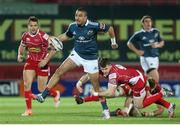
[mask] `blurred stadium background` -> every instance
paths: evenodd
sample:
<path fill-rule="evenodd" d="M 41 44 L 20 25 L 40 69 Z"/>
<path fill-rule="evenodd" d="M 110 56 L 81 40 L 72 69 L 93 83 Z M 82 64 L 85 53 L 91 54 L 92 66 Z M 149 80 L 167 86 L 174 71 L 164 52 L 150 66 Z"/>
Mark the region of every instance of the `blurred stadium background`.
<path fill-rule="evenodd" d="M 180 0 L 108 0 L 0 0 L 0 70 L 0 106 L 3 106 L 3 97 L 23 97 L 23 86 L 22 75 L 23 63 L 18 65 L 16 60 L 17 56 L 17 51 L 22 33 L 26 30 L 26 24 L 29 16 L 34 15 L 40 19 L 40 26 L 43 31 L 45 31 L 51 35 L 57 35 L 64 32 L 69 24 L 74 20 L 74 12 L 77 8 L 82 6 L 88 9 L 89 19 L 101 21 L 114 26 L 116 34 L 117 41 L 120 46 L 118 50 L 111 50 L 110 43 L 107 35 L 98 34 L 99 54 L 100 56 L 107 57 L 114 62 L 130 67 L 134 67 L 142 70 L 139 65 L 139 59 L 134 53 L 127 48 L 126 43 L 130 36 L 141 28 L 140 21 L 141 17 L 147 14 L 152 16 L 154 21 L 154 26 L 160 30 L 165 41 L 165 47 L 160 50 L 160 66 L 159 70 L 160 74 L 160 82 L 162 86 L 174 91 L 176 97 L 180 97 L 180 64 L 177 63 L 180 58 Z M 75 84 L 83 73 L 82 68 L 78 68 L 62 76 L 63 77 L 55 88 L 61 91 L 61 96 L 68 97 L 76 93 Z M 53 59 L 51 66 L 51 72 L 52 74 L 59 65 L 68 55 L 74 44 L 70 41 L 65 43 L 63 51 L 58 53 Z M 84 96 L 89 95 L 90 82 L 84 86 Z M 101 80 L 103 86 L 107 85 L 105 80 Z M 33 93 L 38 93 L 37 89 L 33 89 Z M 35 79 L 33 86 L 37 84 Z"/>

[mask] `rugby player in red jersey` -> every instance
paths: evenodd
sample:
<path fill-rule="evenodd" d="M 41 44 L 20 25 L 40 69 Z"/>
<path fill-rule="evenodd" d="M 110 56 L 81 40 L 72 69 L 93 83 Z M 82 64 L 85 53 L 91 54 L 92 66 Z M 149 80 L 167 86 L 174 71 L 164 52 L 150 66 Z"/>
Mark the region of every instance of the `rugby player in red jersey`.
<path fill-rule="evenodd" d="M 170 118 L 174 116 L 174 113 L 175 105 L 168 102 L 163 99 L 162 96 L 163 94 L 167 95 L 168 94 L 172 94 L 172 92 L 165 90 L 161 90 L 160 86 L 156 86 L 159 84 L 154 83 L 154 85 L 152 85 L 152 80 L 151 80 L 151 85 L 146 84 L 149 82 L 150 82 L 150 80 L 147 81 L 147 77 L 137 70 L 123 67 L 124 66 L 118 65 L 110 64 L 108 60 L 109 59 L 102 59 L 100 62 L 100 64 L 101 70 L 104 76 L 104 77 L 108 78 L 108 88 L 107 90 L 98 92 L 99 93 L 94 92 L 92 93 L 96 96 L 89 97 L 85 97 L 82 101 L 78 98 L 76 96 L 76 101 L 82 102 L 93 101 L 91 100 L 98 101 L 98 96 L 113 97 L 115 96 L 116 90 L 118 90 L 121 88 L 120 92 L 121 97 L 123 95 L 129 96 L 129 92 L 133 91 L 132 92 L 132 96 L 133 102 L 135 107 L 139 109 L 146 107 L 153 103 L 156 103 L 161 105 L 168 109 Z M 86 80 L 85 75 L 83 79 L 83 76 L 78 83 L 77 86 L 78 90 L 82 91 L 83 90 L 79 89 L 83 80 L 85 81 Z"/>
<path fill-rule="evenodd" d="M 24 58 L 24 55 L 26 55 L 26 62 L 24 66 L 23 72 L 24 90 L 25 99 L 26 105 L 26 109 L 22 116 L 28 116 L 32 115 L 32 101 L 33 95 L 31 91 L 31 86 L 34 79 L 37 75 L 38 89 L 41 93 L 45 88 L 48 80 L 48 76 L 50 75 L 50 71 L 49 62 L 56 52 L 51 45 L 51 47 L 50 46 L 50 42 L 49 38 L 50 38 L 48 34 L 40 30 L 39 27 L 38 19 L 34 16 L 30 16 L 28 20 L 28 31 L 23 33 L 20 45 L 19 45 L 17 61 L 22 62 Z M 58 107 L 59 103 L 60 93 L 59 91 L 51 90 L 50 95 L 54 97 L 55 107 Z M 52 48 L 50 50 L 47 48 Z"/>

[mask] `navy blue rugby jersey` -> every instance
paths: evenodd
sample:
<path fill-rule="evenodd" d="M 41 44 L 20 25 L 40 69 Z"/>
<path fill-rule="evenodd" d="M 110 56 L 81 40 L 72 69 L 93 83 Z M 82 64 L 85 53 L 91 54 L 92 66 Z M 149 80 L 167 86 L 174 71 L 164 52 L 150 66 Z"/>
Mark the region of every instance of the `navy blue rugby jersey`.
<path fill-rule="evenodd" d="M 158 57 L 159 55 L 159 49 L 157 48 L 153 48 L 151 47 L 152 43 L 157 42 L 163 41 L 162 40 L 162 39 L 160 35 L 160 32 L 155 28 L 153 28 L 149 31 L 147 31 L 143 30 L 143 29 L 133 34 L 133 36 L 127 41 L 133 43 L 133 45 L 134 45 L 145 52 L 143 56 L 146 57 Z"/>
<path fill-rule="evenodd" d="M 98 22 L 94 22 L 87 20 L 86 24 L 82 26 L 77 25 L 77 23 L 75 22 L 71 23 L 68 28 L 66 32 L 66 35 L 71 38 L 73 37 L 74 39 L 74 49 L 78 54 L 81 57 L 87 60 L 94 60 L 98 58 L 98 54 L 97 39 L 97 33 L 100 32 L 107 32 L 109 30 L 109 26 L 106 25 Z"/>

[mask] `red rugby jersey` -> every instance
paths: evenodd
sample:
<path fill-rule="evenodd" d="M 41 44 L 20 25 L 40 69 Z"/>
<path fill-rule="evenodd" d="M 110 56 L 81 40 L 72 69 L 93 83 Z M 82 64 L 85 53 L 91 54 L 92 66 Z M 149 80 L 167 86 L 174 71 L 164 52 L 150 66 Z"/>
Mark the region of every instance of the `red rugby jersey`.
<path fill-rule="evenodd" d="M 31 35 L 29 32 L 25 32 L 22 36 L 21 45 L 26 47 L 28 52 L 27 59 L 30 60 L 35 61 L 39 61 L 47 56 L 48 52 L 48 41 L 49 35 L 46 33 L 42 31 L 38 30 L 38 31 L 35 35 Z"/>

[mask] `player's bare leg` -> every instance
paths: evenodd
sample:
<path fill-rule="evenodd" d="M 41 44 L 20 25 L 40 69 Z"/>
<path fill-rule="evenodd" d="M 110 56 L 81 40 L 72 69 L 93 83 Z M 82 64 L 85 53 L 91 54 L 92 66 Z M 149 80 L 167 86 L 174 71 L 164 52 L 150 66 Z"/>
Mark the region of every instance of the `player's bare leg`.
<path fill-rule="evenodd" d="M 150 116 L 161 116 L 164 111 L 164 110 L 163 106 L 159 105 L 157 105 L 157 109 L 153 111 L 147 112 L 143 112 L 143 116 L 147 117 Z"/>
<path fill-rule="evenodd" d="M 28 116 L 32 115 L 32 98 L 31 94 L 32 96 L 31 87 L 32 83 L 35 76 L 36 75 L 34 70 L 24 70 L 23 73 L 24 87 L 25 96 L 26 108 L 25 112 L 21 115 L 24 116 Z"/>
<path fill-rule="evenodd" d="M 159 74 L 157 69 L 154 69 L 147 73 L 148 76 L 153 78 L 158 84 L 159 80 Z"/>
<path fill-rule="evenodd" d="M 67 72 L 75 68 L 76 67 L 78 66 L 69 58 L 67 58 L 59 67 L 55 72 L 51 78 L 50 79 L 47 85 L 48 88 L 50 89 L 54 87 L 58 82 L 62 75 L 63 75 Z"/>
<path fill-rule="evenodd" d="M 92 84 L 94 91 L 97 92 L 99 91 L 99 72 L 95 73 L 92 74 L 88 73 L 88 75 L 90 78 L 90 80 Z"/>
<path fill-rule="evenodd" d="M 41 93 L 46 87 L 46 83 L 48 82 L 48 76 L 38 76 L 37 79 L 38 85 L 38 89 Z"/>
<path fill-rule="evenodd" d="M 59 67 L 55 72 L 51 78 L 50 79 L 45 90 L 43 91 L 41 95 L 37 96 L 37 101 L 42 102 L 40 103 L 44 102 L 44 100 L 48 95 L 50 91 L 58 82 L 62 75 L 71 70 L 75 68 L 76 67 L 78 66 L 69 58 L 67 58 Z"/>
<path fill-rule="evenodd" d="M 92 74 L 88 73 L 88 74 L 90 78 L 90 80 L 93 86 L 93 88 L 95 92 L 99 92 L 100 88 L 99 90 L 100 86 L 99 88 L 99 72 Z M 109 119 L 110 118 L 110 114 L 109 109 L 107 105 L 105 97 L 99 97 L 99 99 L 101 103 L 103 110 L 103 118 L 105 119 Z"/>
<path fill-rule="evenodd" d="M 38 89 L 40 92 L 44 92 L 42 91 L 46 88 L 46 84 L 48 81 L 48 76 L 39 76 L 37 77 L 38 85 Z M 51 89 L 49 93 L 49 95 L 54 97 L 54 105 L 55 107 L 59 107 L 60 101 L 60 92 L 55 90 L 56 89 Z"/>

